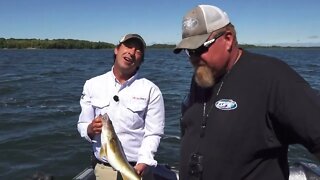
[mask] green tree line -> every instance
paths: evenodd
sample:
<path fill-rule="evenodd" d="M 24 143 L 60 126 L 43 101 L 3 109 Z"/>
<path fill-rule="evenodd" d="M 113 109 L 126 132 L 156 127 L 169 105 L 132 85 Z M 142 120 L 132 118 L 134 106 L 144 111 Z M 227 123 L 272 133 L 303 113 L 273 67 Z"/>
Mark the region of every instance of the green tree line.
<path fill-rule="evenodd" d="M 94 42 L 82 40 L 66 39 L 55 39 L 51 40 L 47 39 L 42 40 L 40 39 L 19 39 L 9 38 L 11 39 L 0 38 L 0 49 L 6 48 L 11 49 L 24 49 L 28 48 L 45 49 L 97 49 L 114 48 L 115 46 L 114 44 L 103 42 Z"/>
<path fill-rule="evenodd" d="M 51 39 L 53 40 L 45 39 L 19 39 L 11 38 L 7 39 L 3 38 L 0 38 L 0 49 L 25 49 L 29 48 L 42 49 L 104 49 L 113 48 L 116 46 L 115 45 L 111 43 L 101 42 L 95 42 L 83 40 L 67 39 Z M 267 48 L 294 48 L 289 46 L 288 47 L 272 46 L 259 46 L 248 44 L 238 44 L 243 48 L 262 48 L 260 47 Z M 149 45 L 148 48 L 168 48 L 172 49 L 177 45 L 171 44 L 152 44 L 154 45 Z M 309 48 L 307 47 L 293 47 L 296 48 Z M 315 48 L 320 48 L 318 47 L 312 47 Z"/>
<path fill-rule="evenodd" d="M 147 47 L 150 48 L 172 48 L 172 49 L 176 47 L 176 45 L 168 44 L 154 44 L 150 46 Z"/>

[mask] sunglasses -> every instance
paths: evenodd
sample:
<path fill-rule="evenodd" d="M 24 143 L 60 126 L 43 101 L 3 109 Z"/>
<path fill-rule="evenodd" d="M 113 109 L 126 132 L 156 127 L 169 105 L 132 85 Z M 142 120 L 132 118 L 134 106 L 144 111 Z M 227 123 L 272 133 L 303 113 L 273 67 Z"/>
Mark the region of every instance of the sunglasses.
<path fill-rule="evenodd" d="M 225 32 L 221 32 L 216 35 L 216 36 L 209 40 L 203 43 L 199 48 L 195 49 L 185 49 L 185 53 L 190 57 L 193 56 L 198 57 L 205 52 L 207 52 L 211 45 L 220 37 L 225 34 Z"/>

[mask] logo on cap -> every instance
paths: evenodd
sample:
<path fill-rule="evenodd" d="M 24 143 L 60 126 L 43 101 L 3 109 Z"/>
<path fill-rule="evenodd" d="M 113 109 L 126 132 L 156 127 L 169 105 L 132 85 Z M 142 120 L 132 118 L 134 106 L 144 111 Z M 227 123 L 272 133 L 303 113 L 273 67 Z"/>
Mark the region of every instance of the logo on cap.
<path fill-rule="evenodd" d="M 197 25 L 198 27 L 198 20 L 194 18 L 188 18 L 184 20 L 183 24 L 183 28 L 187 30 L 191 30 L 196 28 Z"/>
<path fill-rule="evenodd" d="M 233 110 L 237 108 L 237 103 L 231 99 L 222 99 L 218 101 L 215 104 L 216 108 L 217 108 L 221 110 Z"/>

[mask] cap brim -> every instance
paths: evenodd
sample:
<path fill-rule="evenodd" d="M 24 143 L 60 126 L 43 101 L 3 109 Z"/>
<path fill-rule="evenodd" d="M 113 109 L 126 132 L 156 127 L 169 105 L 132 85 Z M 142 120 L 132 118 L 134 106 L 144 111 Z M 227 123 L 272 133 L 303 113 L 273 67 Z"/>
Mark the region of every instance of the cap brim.
<path fill-rule="evenodd" d="M 142 44 L 144 48 L 146 48 L 146 44 L 142 37 L 140 35 L 136 34 L 126 34 L 126 35 L 122 37 L 122 39 L 118 42 L 121 43 L 122 43 L 130 39 L 134 39 L 140 41 Z"/>
<path fill-rule="evenodd" d="M 146 44 L 143 39 L 142 39 L 138 37 L 132 37 L 126 40 L 132 39 L 135 39 L 139 41 L 140 41 L 140 43 L 144 46 L 142 47 L 146 48 Z"/>
<path fill-rule="evenodd" d="M 192 36 L 182 39 L 180 43 L 177 45 L 173 51 L 176 54 L 180 53 L 182 49 L 196 49 L 202 45 L 209 37 L 211 33 L 207 33 L 209 34 L 198 35 L 196 36 Z"/>

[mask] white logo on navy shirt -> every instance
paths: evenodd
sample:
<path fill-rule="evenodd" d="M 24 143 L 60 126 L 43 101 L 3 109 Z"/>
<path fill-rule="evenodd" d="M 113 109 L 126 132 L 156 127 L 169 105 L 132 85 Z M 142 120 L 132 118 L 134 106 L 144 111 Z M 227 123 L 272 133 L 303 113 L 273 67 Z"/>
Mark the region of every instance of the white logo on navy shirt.
<path fill-rule="evenodd" d="M 236 102 L 231 99 L 222 99 L 218 101 L 215 104 L 216 108 L 220 109 L 221 110 L 233 110 L 237 108 L 237 102 Z"/>

